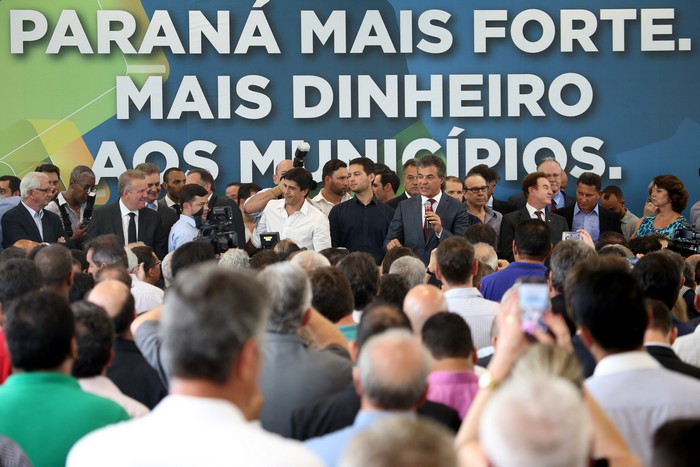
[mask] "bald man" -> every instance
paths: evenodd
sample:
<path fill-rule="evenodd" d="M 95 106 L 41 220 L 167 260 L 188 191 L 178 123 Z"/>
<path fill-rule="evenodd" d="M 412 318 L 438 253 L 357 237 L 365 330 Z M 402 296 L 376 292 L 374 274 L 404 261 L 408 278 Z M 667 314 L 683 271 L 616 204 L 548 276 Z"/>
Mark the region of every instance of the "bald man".
<path fill-rule="evenodd" d="M 107 375 L 123 393 L 142 403 L 151 409 L 166 395 L 167 391 L 157 372 L 146 361 L 136 345 L 129 326 L 135 317 L 135 303 L 129 287 L 119 280 L 108 279 L 98 283 L 88 295 L 87 300 L 103 307 L 113 321 L 116 336 L 113 348 L 114 356 L 112 361 L 107 369 Z"/>
<path fill-rule="evenodd" d="M 439 312 L 444 311 L 448 311 L 448 303 L 442 291 L 438 288 L 429 284 L 421 284 L 410 289 L 404 300 L 403 307 L 404 313 L 408 316 L 414 335 L 420 336 L 423 325 L 430 317 Z"/>

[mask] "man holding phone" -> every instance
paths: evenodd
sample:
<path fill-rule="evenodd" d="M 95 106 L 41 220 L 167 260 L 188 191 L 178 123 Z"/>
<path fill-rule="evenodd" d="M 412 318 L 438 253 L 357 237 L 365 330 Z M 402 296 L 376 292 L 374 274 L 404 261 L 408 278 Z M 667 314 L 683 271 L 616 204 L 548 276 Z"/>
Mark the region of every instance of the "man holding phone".
<path fill-rule="evenodd" d="M 94 203 L 96 190 L 96 178 L 94 173 L 88 166 L 78 165 L 71 171 L 68 189 L 58 194 L 56 198 L 46 206 L 46 210 L 52 212 L 60 217 L 67 236 L 76 248 L 81 248 L 86 237 L 88 224 Z M 92 192 L 92 205 L 88 206 L 88 201 Z"/>

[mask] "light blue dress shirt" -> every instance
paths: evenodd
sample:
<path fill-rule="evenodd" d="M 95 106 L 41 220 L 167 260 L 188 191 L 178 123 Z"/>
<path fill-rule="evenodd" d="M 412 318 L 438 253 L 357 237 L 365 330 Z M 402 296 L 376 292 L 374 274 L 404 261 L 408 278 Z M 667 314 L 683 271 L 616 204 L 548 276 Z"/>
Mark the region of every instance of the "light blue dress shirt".
<path fill-rule="evenodd" d="M 193 241 L 199 233 L 199 229 L 196 228 L 195 220 L 191 217 L 181 214 L 180 213 L 180 218 L 171 228 L 168 241 L 168 250 L 169 252 L 173 251 L 183 244 Z"/>

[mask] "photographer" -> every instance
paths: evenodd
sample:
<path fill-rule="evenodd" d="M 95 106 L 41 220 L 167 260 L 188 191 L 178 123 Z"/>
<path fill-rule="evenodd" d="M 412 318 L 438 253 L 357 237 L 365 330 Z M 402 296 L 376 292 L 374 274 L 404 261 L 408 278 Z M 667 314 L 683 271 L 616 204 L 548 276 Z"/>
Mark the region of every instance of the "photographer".
<path fill-rule="evenodd" d="M 179 246 L 192 241 L 198 236 L 199 232 L 194 216 L 205 217 L 209 210 L 207 203 L 208 199 L 208 193 L 206 189 L 198 184 L 191 183 L 183 186 L 179 193 L 179 200 L 182 211 L 179 219 L 172 227 L 169 235 L 168 244 L 168 252 L 176 250 Z"/>
<path fill-rule="evenodd" d="M 87 225 L 91 217 L 95 199 L 96 187 L 96 178 L 94 173 L 88 166 L 80 165 L 71 170 L 69 185 L 67 190 L 58 194 L 56 198 L 46 206 L 46 210 L 52 212 L 60 217 L 67 236 L 76 248 L 81 248 L 87 234 Z M 92 191 L 93 196 L 89 196 Z"/>

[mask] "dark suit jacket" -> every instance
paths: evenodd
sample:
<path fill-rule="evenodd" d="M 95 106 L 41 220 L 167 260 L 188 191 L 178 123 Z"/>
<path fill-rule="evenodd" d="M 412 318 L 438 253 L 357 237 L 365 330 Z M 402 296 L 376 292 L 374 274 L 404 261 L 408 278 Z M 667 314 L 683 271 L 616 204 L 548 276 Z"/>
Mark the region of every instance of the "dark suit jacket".
<path fill-rule="evenodd" d="M 17 241 L 23 239 L 39 242 L 56 243 L 60 236 L 64 238 L 70 248 L 69 240 L 66 236 L 61 219 L 55 214 L 47 210 L 43 210 L 42 224 L 43 236 L 43 240 L 32 216 L 21 202 L 17 206 L 13 207 L 4 214 L 1 222 L 3 234 L 2 241 L 3 248 L 7 248 L 13 245 Z"/>
<path fill-rule="evenodd" d="M 107 375 L 123 393 L 137 400 L 152 409 L 167 395 L 167 391 L 156 370 L 149 365 L 139 350 L 134 341 L 117 337 L 113 345 L 114 357 L 107 369 Z"/>
<path fill-rule="evenodd" d="M 620 217 L 615 213 L 600 206 L 598 206 L 599 212 L 599 225 L 600 233 L 611 231 L 622 233 L 621 228 Z M 568 224 L 568 229 L 572 231 L 574 211 L 576 204 L 555 210 L 555 213 L 565 218 Z"/>
<path fill-rule="evenodd" d="M 166 233 L 166 239 L 169 234 L 171 227 L 176 223 L 179 218 L 179 216 L 176 211 L 172 208 L 167 206 L 162 207 L 159 200 L 157 212 L 161 220 L 163 228 Z"/>
<path fill-rule="evenodd" d="M 510 262 L 514 261 L 512 246 L 516 226 L 526 220 L 531 218 L 527 208 L 523 208 L 503 216 L 499 238 L 499 246 L 500 256 Z M 545 220 L 549 223 L 551 244 L 554 245 L 561 241 L 562 232 L 569 230 L 565 219 L 559 215 L 550 213 L 545 211 Z"/>
<path fill-rule="evenodd" d="M 153 248 L 158 258 L 162 259 L 167 253 L 167 234 L 163 228 L 160 217 L 157 212 L 149 208 L 145 207 L 139 210 L 138 221 L 138 239 Z M 124 242 L 123 226 L 119 202 L 101 207 L 95 210 L 91 221 L 88 227 L 87 240 L 106 234 L 115 234 Z"/>
<path fill-rule="evenodd" d="M 209 210 L 211 211 L 213 207 L 224 206 L 230 206 L 232 209 L 233 221 L 232 219 L 233 228 L 237 235 L 239 247 L 241 248 L 245 248 L 245 227 L 239 207 L 230 199 L 226 197 L 219 197 L 213 193 L 208 203 Z"/>
<path fill-rule="evenodd" d="M 392 239 L 398 239 L 402 245 L 412 249 L 417 256 L 427 265 L 429 263 L 431 251 L 438 246 L 439 242 L 453 235 L 462 236 L 467 227 L 476 223 L 480 223 L 479 219 L 468 212 L 463 204 L 448 196 L 443 193 L 434 212 L 440 217 L 443 229 L 439 240 L 433 230 L 429 230 L 428 239 L 424 239 L 422 215 L 424 209 L 420 196 L 413 197 L 399 204 L 390 225 L 384 244 L 384 249 Z"/>
<path fill-rule="evenodd" d="M 405 192 L 400 195 L 384 203 L 391 207 L 395 210 L 400 202 L 405 200 L 409 198 L 408 197 Z"/>
<path fill-rule="evenodd" d="M 492 209 L 504 215 L 514 211 L 515 207 L 510 203 L 506 201 L 503 201 L 493 198 Z"/>
<path fill-rule="evenodd" d="M 514 210 L 518 210 L 524 208 L 527 202 L 525 197 L 523 193 L 517 194 L 509 197 L 508 201 L 512 206 Z M 572 206 L 576 201 L 575 197 L 569 196 L 563 191 L 561 191 L 564 198 L 564 207 Z M 558 209 L 563 209 L 562 207 Z"/>
<path fill-rule="evenodd" d="M 301 441 L 331 433 L 352 425 L 356 416 L 360 409 L 361 399 L 351 384 L 341 391 L 318 402 L 293 410 L 291 417 L 291 437 Z M 417 413 L 430 418 L 446 427 L 455 434 L 461 424 L 458 413 L 451 408 L 435 402 L 427 401 L 417 409 Z"/>
<path fill-rule="evenodd" d="M 659 362 L 664 367 L 670 370 L 674 371 L 696 378 L 700 378 L 700 368 L 686 363 L 679 359 L 679 358 L 672 349 L 665 346 L 645 345 L 647 352 Z"/>

